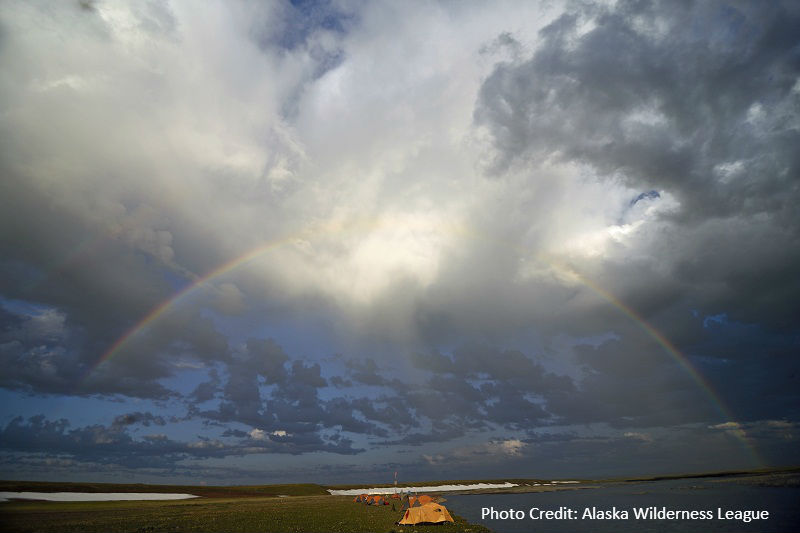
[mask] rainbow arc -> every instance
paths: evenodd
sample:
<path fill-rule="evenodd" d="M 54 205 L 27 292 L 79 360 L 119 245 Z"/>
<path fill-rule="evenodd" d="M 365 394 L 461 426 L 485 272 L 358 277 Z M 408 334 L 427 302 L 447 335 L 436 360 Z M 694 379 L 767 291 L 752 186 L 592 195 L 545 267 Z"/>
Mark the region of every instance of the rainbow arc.
<path fill-rule="evenodd" d="M 326 235 L 374 229 L 387 221 L 376 218 L 360 221 L 352 224 L 332 223 L 317 225 L 260 245 L 224 263 L 202 276 L 197 277 L 189 284 L 155 306 L 117 339 L 88 370 L 86 378 L 98 369 L 101 365 L 115 356 L 138 334 L 189 295 L 215 279 L 247 264 L 283 246 L 302 240 L 317 238 Z M 765 462 L 760 457 L 756 449 L 723 400 L 711 385 L 684 354 L 664 335 L 643 317 L 611 293 L 569 267 L 551 258 L 547 259 L 540 256 L 541 260 L 563 276 L 579 283 L 610 304 L 635 323 L 644 333 L 655 341 L 691 378 L 704 393 L 727 423 L 734 423 L 738 429 L 730 433 L 738 438 L 752 461 L 759 466 L 764 466 Z M 439 228 L 464 237 L 497 243 L 496 241 L 464 227 L 451 226 Z M 521 252 L 525 251 L 519 246 L 506 243 L 508 247 Z"/>

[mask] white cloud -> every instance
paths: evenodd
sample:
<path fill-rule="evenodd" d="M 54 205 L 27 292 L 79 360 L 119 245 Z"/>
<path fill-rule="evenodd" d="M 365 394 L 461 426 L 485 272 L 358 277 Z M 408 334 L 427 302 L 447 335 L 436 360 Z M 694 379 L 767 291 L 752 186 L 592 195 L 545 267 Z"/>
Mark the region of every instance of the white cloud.
<path fill-rule="evenodd" d="M 281 33 L 280 20 L 268 7 L 246 7 L 212 2 L 199 7 L 178 2 L 167 5 L 98 4 L 96 11 L 79 12 L 62 4 L 49 11 L 15 3 L 15 20 L 28 22 L 26 36 L 12 32 L 3 57 L 13 74 L 5 84 L 12 110 L 4 126 L 35 150 L 18 150 L 13 161 L 34 187 L 52 190 L 54 201 L 106 235 L 190 279 L 256 247 L 303 231 L 303 247 L 276 245 L 260 260 L 232 274 L 220 294 L 220 309 L 233 314 L 244 312 L 236 283 L 247 277 L 280 289 L 286 299 L 317 293 L 336 305 L 339 315 L 353 314 L 349 327 L 380 315 L 372 307 L 394 300 L 392 316 L 383 326 L 413 335 L 416 296 L 435 286 L 464 254 L 480 248 L 481 239 L 507 241 L 503 255 L 513 256 L 520 245 L 538 255 L 550 243 L 563 243 L 590 259 L 628 232 L 629 225 L 609 226 L 615 210 L 587 211 L 601 194 L 618 202 L 620 190 L 606 191 L 582 179 L 577 168 L 560 168 L 540 186 L 524 192 L 530 172 L 494 181 L 485 179 L 474 144 L 473 112 L 476 95 L 494 64 L 488 46 L 504 31 L 525 51 L 535 47 L 536 31 L 554 17 L 559 9 L 515 4 L 464 9 L 453 6 L 367 6 L 348 33 L 312 32 L 308 45 L 287 52 L 259 41 Z M 67 45 L 54 47 L 43 29 L 68 16 L 74 22 Z M 313 45 L 340 56 L 338 64 L 315 79 Z M 39 128 L 41 112 L 48 113 L 49 129 Z M 392 298 L 400 286 L 408 299 Z"/>
<path fill-rule="evenodd" d="M 267 433 L 263 430 L 253 428 L 249 433 L 250 437 L 256 440 L 266 440 L 267 438 Z"/>
<path fill-rule="evenodd" d="M 653 442 L 653 438 L 650 434 L 639 432 L 625 432 L 623 436 L 626 438 L 643 442 L 648 443 Z"/>
<path fill-rule="evenodd" d="M 269 440 L 271 436 L 278 437 L 289 437 L 293 435 L 285 430 L 276 430 L 271 432 L 267 432 L 261 429 L 253 428 L 249 433 L 250 437 L 255 440 Z"/>
<path fill-rule="evenodd" d="M 458 447 L 446 452 L 438 454 L 427 455 L 423 454 L 423 459 L 430 464 L 446 464 L 450 462 L 467 462 L 472 461 L 483 462 L 487 461 L 491 462 L 500 461 L 511 458 L 520 457 L 523 455 L 527 444 L 519 439 L 504 439 L 500 440 L 492 440 L 478 444 L 474 444 Z"/>
<path fill-rule="evenodd" d="M 709 426 L 709 428 L 714 429 L 733 430 L 737 430 L 742 428 L 742 426 L 739 422 L 731 421 L 721 423 Z"/>
<path fill-rule="evenodd" d="M 192 442 L 188 444 L 188 448 L 199 449 L 222 449 L 226 445 L 218 440 L 201 440 L 199 441 Z"/>

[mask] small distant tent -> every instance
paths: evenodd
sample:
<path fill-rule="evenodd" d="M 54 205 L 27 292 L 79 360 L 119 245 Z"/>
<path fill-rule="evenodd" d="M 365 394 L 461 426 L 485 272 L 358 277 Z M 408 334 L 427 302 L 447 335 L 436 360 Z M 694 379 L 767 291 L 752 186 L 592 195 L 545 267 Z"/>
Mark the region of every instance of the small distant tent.
<path fill-rule="evenodd" d="M 416 501 L 420 506 L 423 505 L 430 503 L 435 503 L 435 499 L 431 496 L 426 494 L 424 494 L 417 497 Z"/>
<path fill-rule="evenodd" d="M 369 497 L 366 501 L 367 505 L 387 505 L 389 504 L 388 500 L 384 499 L 383 495 L 374 495 Z"/>
<path fill-rule="evenodd" d="M 429 523 L 433 524 L 447 522 L 455 522 L 444 506 L 434 503 L 428 503 L 417 507 L 411 507 L 405 511 L 402 519 L 396 523 L 399 525 L 412 525 L 424 523 Z"/>
<path fill-rule="evenodd" d="M 423 494 L 419 496 L 408 496 L 408 507 L 416 507 L 424 505 L 430 503 L 435 503 L 436 499 L 431 496 Z"/>

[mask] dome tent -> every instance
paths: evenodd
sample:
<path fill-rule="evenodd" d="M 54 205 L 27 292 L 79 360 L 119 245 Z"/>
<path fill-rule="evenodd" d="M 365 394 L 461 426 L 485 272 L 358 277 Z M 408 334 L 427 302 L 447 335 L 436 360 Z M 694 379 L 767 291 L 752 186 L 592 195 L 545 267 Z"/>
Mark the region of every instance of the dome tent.
<path fill-rule="evenodd" d="M 445 522 L 455 522 L 444 506 L 434 503 L 428 503 L 417 507 L 411 507 L 405 511 L 402 519 L 396 523 L 399 525 L 412 525 L 424 523 L 429 523 L 433 524 Z"/>
<path fill-rule="evenodd" d="M 430 503 L 436 503 L 437 500 L 433 497 L 426 494 L 416 496 L 408 496 L 408 503 L 409 507 L 421 506 Z"/>

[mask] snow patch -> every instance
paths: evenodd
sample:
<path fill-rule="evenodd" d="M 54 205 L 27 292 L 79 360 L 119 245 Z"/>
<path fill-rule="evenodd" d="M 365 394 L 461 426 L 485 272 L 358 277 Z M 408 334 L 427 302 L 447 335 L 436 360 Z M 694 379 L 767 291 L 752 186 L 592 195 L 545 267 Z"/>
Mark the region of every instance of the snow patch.
<path fill-rule="evenodd" d="M 507 482 L 500 484 L 496 484 L 482 483 L 466 485 L 449 485 L 410 487 L 391 487 L 339 490 L 327 489 L 331 495 L 336 495 L 353 496 L 361 494 L 384 494 L 396 492 L 414 492 L 412 493 L 425 492 L 457 491 L 487 489 L 504 488 L 510 488 L 518 485 L 517 484 Z"/>
<path fill-rule="evenodd" d="M 108 501 L 131 500 L 176 500 L 194 498 L 199 496 L 188 494 L 156 493 L 94 493 L 72 492 L 55 492 L 51 493 L 35 492 L 0 492 L 0 501 L 7 501 L 11 499 L 41 500 L 52 501 Z"/>

